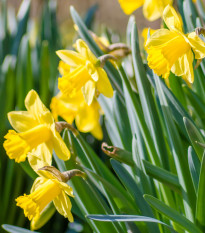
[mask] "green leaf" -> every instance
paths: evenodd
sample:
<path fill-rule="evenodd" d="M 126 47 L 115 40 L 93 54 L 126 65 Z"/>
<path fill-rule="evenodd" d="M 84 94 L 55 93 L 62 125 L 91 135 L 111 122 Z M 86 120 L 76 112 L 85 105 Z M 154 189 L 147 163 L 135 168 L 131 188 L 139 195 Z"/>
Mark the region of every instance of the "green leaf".
<path fill-rule="evenodd" d="M 113 145 L 117 146 L 118 147 L 123 148 L 123 144 L 121 140 L 119 130 L 117 126 L 114 118 L 112 109 L 114 108 L 112 99 L 104 97 L 103 95 L 100 95 L 98 99 L 99 102 L 104 112 L 105 118 L 105 125 L 108 132 L 108 134 Z"/>
<path fill-rule="evenodd" d="M 132 143 L 132 152 L 133 160 L 135 163 L 135 174 L 139 177 L 140 181 L 144 181 L 143 182 L 139 182 L 139 186 L 140 184 L 142 191 L 143 189 L 143 193 L 147 193 L 152 194 L 152 190 L 150 181 L 149 176 L 147 176 L 143 162 L 142 158 L 139 154 L 138 147 L 138 142 L 136 141 L 140 140 L 135 138 L 137 137 L 133 136 Z"/>
<path fill-rule="evenodd" d="M 128 110 L 128 114 L 130 121 L 130 123 L 136 131 L 134 132 L 135 134 L 139 130 L 144 140 L 150 159 L 154 164 L 159 165 L 160 165 L 160 161 L 154 145 L 153 140 L 150 134 L 149 130 L 147 126 L 138 100 L 135 94 L 132 90 L 126 74 L 122 66 L 121 65 L 118 69 L 120 75 L 123 82 L 123 86 L 126 98 L 126 104 L 128 104 L 128 107 L 130 111 L 130 114 Z M 130 102 L 129 104 L 127 103 Z"/>
<path fill-rule="evenodd" d="M 183 106 L 185 108 L 186 108 L 186 104 L 185 93 L 183 92 L 182 85 L 182 80 L 174 74 L 172 73 L 170 73 L 169 77 L 169 81 L 170 89 L 171 89 L 173 93 L 179 101 Z"/>
<path fill-rule="evenodd" d="M 152 138 L 157 155 L 159 158 L 160 162 L 165 168 L 169 168 L 169 161 L 167 160 L 168 156 L 164 141 L 163 139 L 164 137 L 158 115 L 155 107 L 154 100 L 152 95 L 151 88 L 150 84 L 148 80 L 140 54 L 138 35 L 138 34 L 135 22 L 132 26 L 131 37 L 131 45 L 133 62 L 135 74 L 135 77 L 137 84 L 141 104 L 145 120 Z"/>
<path fill-rule="evenodd" d="M 200 166 L 200 162 L 195 152 L 191 146 L 189 146 L 188 151 L 188 157 L 189 167 L 192 179 L 194 185 L 195 193 L 197 193 L 199 180 Z"/>
<path fill-rule="evenodd" d="M 135 181 L 124 167 L 118 162 L 112 159 L 111 160 L 111 164 L 116 173 L 119 177 L 122 182 L 130 194 L 132 196 L 141 212 L 141 214 L 146 215 L 144 216 L 154 217 L 153 213 L 151 209 L 145 201 L 139 188 L 136 182 Z M 149 230 L 149 232 L 159 232 L 159 231 L 158 227 L 151 226 L 150 224 L 147 224 L 147 226 Z"/>
<path fill-rule="evenodd" d="M 74 177 L 69 183 L 73 187 L 75 195 L 75 199 L 74 199 L 78 205 L 79 208 L 83 214 L 84 215 L 86 215 L 92 213 L 103 213 L 101 212 L 108 213 L 112 213 L 111 209 L 109 208 L 107 204 L 97 190 L 97 188 L 91 184 L 89 180 L 86 181 L 79 177 Z M 72 135 L 65 130 L 64 135 L 64 140 L 68 147 L 69 149 L 72 145 L 72 155 L 69 161 L 66 162 L 66 164 L 62 161 L 60 162 L 61 166 L 61 167 L 67 166 L 66 167 L 66 170 L 77 168 L 79 169 L 79 166 L 76 165 L 76 161 L 74 159 L 76 155 L 74 156 L 73 157 L 73 153 L 77 153 L 76 152 L 75 140 Z M 89 221 L 89 223 L 94 230 L 101 233 L 102 232 L 122 232 L 121 228 L 120 228 L 119 224 L 115 225 L 112 224 L 110 225 L 97 224 L 92 221 Z M 80 158 L 80 155 L 84 156 L 91 156 L 89 155 L 84 153 L 78 155 Z M 85 143 L 82 138 L 81 138 L 83 145 L 86 147 Z M 63 163 L 65 164 L 62 166 L 62 162 Z M 56 160 L 59 160 L 57 157 Z"/>
<path fill-rule="evenodd" d="M 199 177 L 199 182 L 197 195 L 196 212 L 196 222 L 199 227 L 200 227 L 203 232 L 205 231 L 205 204 L 204 200 L 205 192 L 205 158 L 205 153 L 204 153 L 201 164 L 200 176 Z"/>
<path fill-rule="evenodd" d="M 205 116 L 205 108 L 204 104 L 197 94 L 191 90 L 188 86 L 184 85 L 182 86 L 185 93 L 190 102 L 191 106 L 196 110 L 200 117 L 201 116 L 203 119 Z"/>
<path fill-rule="evenodd" d="M 18 21 L 18 25 L 17 34 L 16 34 L 11 47 L 11 54 L 13 55 L 17 55 L 19 47 L 20 44 L 23 36 L 26 33 L 28 20 L 29 19 L 30 5 L 31 1 L 29 0 L 23 0 L 19 9 L 17 17 Z"/>
<path fill-rule="evenodd" d="M 104 221 L 104 222 L 108 221 L 131 222 L 145 222 L 161 224 L 167 227 L 171 232 L 176 233 L 176 232 L 173 228 L 166 224 L 156 219 L 145 216 L 129 215 L 88 215 L 87 217 L 94 220 L 100 221 Z"/>
<path fill-rule="evenodd" d="M 160 79 L 157 75 L 154 75 L 156 85 L 161 107 L 162 109 L 168 135 L 168 139 L 170 146 L 174 159 L 177 172 L 179 178 L 179 182 L 181 186 L 182 190 L 183 201 L 185 210 L 185 215 L 192 221 L 194 220 L 195 204 L 196 197 L 194 192 L 193 191 L 194 188 L 193 185 L 190 174 L 187 160 L 185 156 L 184 150 L 182 145 L 183 145 L 179 134 L 171 116 L 171 112 L 165 95 L 162 88 L 161 84 Z"/>
<path fill-rule="evenodd" d="M 154 196 L 146 195 L 145 193 L 144 197 L 147 202 L 155 209 L 160 213 L 164 215 L 170 219 L 171 220 L 175 222 L 183 228 L 181 229 L 184 229 L 188 231 L 188 232 L 195 233 L 202 233 L 194 224 L 182 215 L 177 211 L 170 207 L 166 205 L 161 201 L 156 198 L 152 197 Z"/>
<path fill-rule="evenodd" d="M 50 67 L 51 66 L 50 62 L 49 51 L 49 46 L 48 41 L 44 41 L 43 40 L 41 49 L 40 66 L 40 77 L 39 81 L 40 97 L 43 103 L 47 106 L 47 104 L 49 104 L 50 97 L 49 88 Z"/>
<path fill-rule="evenodd" d="M 185 126 L 189 137 L 195 151 L 200 161 L 202 160 L 202 158 L 204 150 L 201 146 L 196 143 L 196 141 L 203 143 L 205 143 L 205 142 L 204 138 L 199 130 L 188 118 L 184 117 L 184 124 Z"/>
<path fill-rule="evenodd" d="M 120 99 L 118 94 L 116 93 L 114 94 L 113 103 L 113 112 L 114 118 L 120 134 L 121 140 L 123 144 L 123 148 L 128 151 L 131 151 L 131 145 L 132 137 L 131 130 L 127 114 L 126 109 Z"/>
<path fill-rule="evenodd" d="M 39 176 L 34 172 L 34 171 L 29 164 L 27 160 L 25 162 L 21 162 L 20 165 L 27 174 L 28 175 L 34 180 Z"/>
<path fill-rule="evenodd" d="M 169 187 L 175 191 L 178 191 L 176 192 L 181 193 L 181 187 L 179 183 L 178 176 L 164 169 L 151 164 L 150 162 L 143 160 L 144 167 L 146 171 L 147 174 L 160 182 L 161 182 Z"/>
<path fill-rule="evenodd" d="M 32 231 L 19 227 L 18 227 L 11 225 L 7 224 L 3 224 L 2 227 L 2 228 L 8 232 L 13 233 L 39 233 L 41 232 Z"/>
<path fill-rule="evenodd" d="M 134 166 L 134 163 L 132 157 L 132 153 L 128 151 L 122 149 L 114 146 L 109 146 L 105 143 L 102 143 L 101 148 L 105 154 L 117 160 L 130 166 Z"/>
<path fill-rule="evenodd" d="M 135 206 L 134 202 L 129 196 L 127 197 L 122 194 L 113 184 L 106 180 L 89 169 L 86 169 L 85 167 L 85 172 L 87 173 L 89 177 L 96 186 L 99 186 L 99 184 L 96 180 L 101 182 L 104 186 L 108 192 L 110 192 L 111 195 L 120 209 L 123 211 L 121 212 L 127 213 L 130 211 L 134 212 L 139 214 L 139 212 L 137 208 Z"/>
<path fill-rule="evenodd" d="M 33 87 L 33 76 L 32 72 L 31 53 L 30 48 L 29 39 L 27 35 L 24 35 L 20 43 L 19 51 L 17 60 L 16 83 L 18 91 L 17 94 L 17 105 L 19 108 L 20 109 L 24 109 L 24 100 L 27 94 Z"/>
<path fill-rule="evenodd" d="M 177 99 L 166 85 L 160 78 L 159 80 L 160 84 L 164 94 L 168 103 L 168 105 L 172 114 L 171 115 L 175 121 L 175 122 L 185 137 L 188 139 L 188 137 L 185 126 L 184 127 L 183 117 L 185 117 L 192 121 L 194 123 L 192 119 L 186 111 L 181 104 Z M 148 78 L 151 84 L 157 92 L 157 88 L 155 82 L 155 78 L 153 74 L 149 69 L 148 71 L 149 73 Z"/>

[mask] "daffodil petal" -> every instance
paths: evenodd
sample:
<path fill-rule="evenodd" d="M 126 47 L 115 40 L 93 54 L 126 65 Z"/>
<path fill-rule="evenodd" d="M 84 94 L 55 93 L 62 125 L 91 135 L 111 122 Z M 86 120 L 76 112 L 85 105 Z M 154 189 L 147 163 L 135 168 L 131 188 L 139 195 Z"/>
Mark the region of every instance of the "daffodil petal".
<path fill-rule="evenodd" d="M 84 59 L 88 60 L 92 63 L 95 64 L 97 61 L 97 59 L 91 51 L 87 45 L 82 39 L 78 39 L 76 42 L 76 48 L 79 53 L 84 57 Z"/>
<path fill-rule="evenodd" d="M 65 143 L 58 132 L 55 130 L 53 130 L 53 141 L 52 139 L 53 147 L 55 152 L 59 158 L 65 161 L 69 159 L 70 157 L 70 152 L 67 147 Z"/>
<path fill-rule="evenodd" d="M 33 170 L 37 172 L 39 168 L 41 168 L 45 166 L 51 166 L 52 158 L 52 152 L 51 148 L 50 148 L 44 143 L 38 146 L 38 147 L 28 154 L 28 159 L 29 163 Z"/>
<path fill-rule="evenodd" d="M 163 7 L 160 7 L 159 1 L 153 0 L 145 0 L 143 7 L 143 13 L 146 18 L 151 21 L 153 21 L 157 19 L 162 16 L 163 11 Z M 160 3 L 162 2 L 161 0 Z"/>
<path fill-rule="evenodd" d="M 87 104 L 90 105 L 92 102 L 95 95 L 95 82 L 94 82 L 90 80 L 90 81 L 87 82 L 82 88 L 82 92 L 84 97 Z"/>
<path fill-rule="evenodd" d="M 25 111 L 13 111 L 8 113 L 8 119 L 12 127 L 18 132 L 23 132 L 29 130 L 29 129 L 34 127 L 38 124 L 35 119 L 29 112 Z"/>
<path fill-rule="evenodd" d="M 59 184 L 62 190 L 68 195 L 72 197 L 74 197 L 73 192 L 73 191 L 72 187 L 68 185 L 68 184 L 63 182 L 59 182 Z"/>
<path fill-rule="evenodd" d="M 197 59 L 201 59 L 205 57 L 205 44 L 202 39 L 198 36 L 197 36 L 195 32 L 191 32 L 193 33 L 189 33 L 188 36 L 189 43 L 191 46 L 194 52 L 196 60 Z"/>
<path fill-rule="evenodd" d="M 76 114 L 77 108 L 77 106 L 74 106 L 71 104 L 65 102 L 59 97 L 57 96 L 52 98 L 50 106 L 53 116 L 56 122 L 58 120 L 58 116 L 62 117 L 64 120 L 70 124 L 73 122 Z"/>
<path fill-rule="evenodd" d="M 73 218 L 71 211 L 72 205 L 70 200 L 69 197 L 68 198 L 64 192 L 60 192 L 62 193 L 60 194 L 55 198 L 54 198 L 53 202 L 58 212 L 66 218 L 68 218 L 69 221 L 72 222 L 74 221 Z"/>
<path fill-rule="evenodd" d="M 92 131 L 91 129 L 91 133 L 96 139 L 101 140 L 103 139 L 103 133 L 102 128 L 99 122 L 98 125 L 97 123 L 93 129 Z"/>
<path fill-rule="evenodd" d="M 99 119 L 99 116 L 97 111 L 96 113 L 96 109 L 91 106 L 86 106 L 86 104 L 83 108 L 79 109 L 77 116 L 76 114 L 75 122 L 77 127 L 79 131 L 83 132 L 87 132 L 92 131 L 95 126 L 97 121 L 98 123 Z"/>
<path fill-rule="evenodd" d="M 168 42 L 170 40 L 171 40 L 178 35 L 176 32 L 169 31 L 168 29 L 158 29 L 160 30 L 156 30 L 150 37 L 147 41 L 146 43 L 146 47 L 156 46 L 160 46 L 161 45 Z"/>
<path fill-rule="evenodd" d="M 178 76 L 182 76 L 183 79 L 189 83 L 193 83 L 194 79 L 193 65 L 193 54 L 191 50 L 191 48 L 188 52 L 178 59 L 174 65 L 171 70 L 174 74 Z"/>
<path fill-rule="evenodd" d="M 70 66 L 61 60 L 59 63 L 58 69 L 60 74 L 63 76 L 70 72 Z"/>
<path fill-rule="evenodd" d="M 103 70 L 105 69 L 103 69 L 99 67 L 100 68 L 97 68 L 98 73 L 99 77 L 99 80 L 97 82 L 97 90 L 104 95 L 109 98 L 112 98 L 113 96 L 113 89 L 111 85 L 107 75 L 105 71 Z"/>
<path fill-rule="evenodd" d="M 86 68 L 91 77 L 95 82 L 98 81 L 99 78 L 98 73 L 95 66 L 89 61 L 87 61 L 86 64 Z"/>
<path fill-rule="evenodd" d="M 168 4 L 164 10 L 163 15 L 163 19 L 167 26 L 170 30 L 175 29 L 176 29 L 182 32 L 182 26 L 183 28 L 182 22 L 180 18 L 175 10 L 172 6 L 169 5 Z"/>
<path fill-rule="evenodd" d="M 85 58 L 80 54 L 74 51 L 68 50 L 60 50 L 56 51 L 56 53 L 62 61 L 69 65 L 73 68 L 74 68 L 79 65 L 81 65 L 85 63 Z"/>
<path fill-rule="evenodd" d="M 40 99 L 36 91 L 32 90 L 30 90 L 25 99 L 25 104 L 26 108 L 31 115 L 33 115 L 38 122 L 43 124 L 44 123 L 51 124 L 55 121 L 54 120 L 51 113 L 50 112 L 45 106 Z"/>
<path fill-rule="evenodd" d="M 36 178 L 32 186 L 30 193 L 34 192 L 36 190 L 44 183 L 45 183 L 46 179 L 43 177 L 40 177 Z"/>
<path fill-rule="evenodd" d="M 138 8 L 142 6 L 144 2 L 144 0 L 136 0 L 138 1 L 134 0 L 118 0 L 121 7 L 124 12 L 124 13 L 129 15 L 130 14 Z"/>

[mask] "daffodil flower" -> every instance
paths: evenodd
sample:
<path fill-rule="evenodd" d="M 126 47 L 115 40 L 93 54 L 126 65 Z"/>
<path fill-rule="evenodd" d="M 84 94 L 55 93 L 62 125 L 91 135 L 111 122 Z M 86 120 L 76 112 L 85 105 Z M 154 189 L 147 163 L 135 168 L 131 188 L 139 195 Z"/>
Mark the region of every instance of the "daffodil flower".
<path fill-rule="evenodd" d="M 127 13 L 128 15 L 132 13 L 137 9 L 142 6 L 143 6 L 143 13 L 146 18 L 151 21 L 153 21 L 161 17 L 164 9 L 168 4 L 172 4 L 173 0 L 118 0 L 122 9 L 126 15 Z"/>
<path fill-rule="evenodd" d="M 25 99 L 25 106 L 28 111 L 13 111 L 8 113 L 8 118 L 10 123 L 15 130 L 10 130 L 5 136 L 5 140 L 3 145 L 10 159 L 15 159 L 16 162 L 21 162 L 25 160 L 28 153 L 37 148 L 38 145 L 45 143 L 51 152 L 53 148 L 60 159 L 66 160 L 70 158 L 70 153 L 60 135 L 55 128 L 55 124 L 54 119 L 52 115 L 48 109 L 44 106 L 39 97 L 37 93 L 32 89 L 27 95 Z M 46 155 L 51 157 L 51 153 L 49 153 Z"/>
<path fill-rule="evenodd" d="M 69 198 L 67 195 L 73 197 L 73 191 L 71 187 L 60 179 L 55 176 L 51 173 L 47 171 L 39 171 L 41 176 L 36 179 L 32 187 L 31 192 L 29 195 L 24 194 L 24 196 L 21 196 L 16 199 L 17 205 L 21 207 L 24 211 L 25 216 L 31 221 L 31 220 L 35 222 L 39 217 L 41 213 L 52 200 L 58 212 L 66 218 L 71 222 L 73 222 L 73 217 L 71 211 L 72 206 Z"/>
<path fill-rule="evenodd" d="M 113 90 L 106 73 L 102 67 L 101 69 L 99 60 L 95 57 L 86 44 L 82 39 L 77 39 L 75 46 L 77 52 L 68 50 L 61 50 L 57 51 L 57 55 L 61 58 L 61 60 L 71 67 L 71 72 L 67 72 L 63 74 L 63 77 L 58 79 L 58 86 L 60 90 L 63 94 L 71 97 L 75 95 L 81 90 L 86 101 L 89 106 L 92 102 L 97 90 L 100 94 L 101 93 L 107 97 L 113 97 Z"/>
<path fill-rule="evenodd" d="M 59 92 L 57 96 L 53 97 L 51 103 L 50 107 L 52 111 L 55 120 L 57 121 L 59 116 L 61 117 L 71 125 L 75 118 L 75 121 L 76 125 L 79 131 L 84 133 L 89 132 L 96 138 L 100 140 L 102 140 L 103 135 L 101 126 L 99 122 L 100 116 L 102 113 L 102 111 L 99 104 L 95 98 L 90 105 L 87 105 L 81 91 L 79 91 L 76 95 L 72 97 L 68 97 Z"/>
<path fill-rule="evenodd" d="M 163 19 L 169 29 L 160 29 L 155 32 L 147 41 L 146 45 L 148 56 L 147 58 L 149 67 L 159 76 L 161 76 L 161 74 L 163 78 L 168 78 L 171 70 L 175 75 L 180 76 L 189 83 L 193 83 L 194 79 L 193 66 L 194 54 L 196 59 L 201 59 L 205 57 L 205 43 L 197 36 L 195 32 L 192 32 L 185 35 L 182 29 L 183 26 L 179 17 L 173 7 L 169 5 L 164 9 L 163 15 Z"/>

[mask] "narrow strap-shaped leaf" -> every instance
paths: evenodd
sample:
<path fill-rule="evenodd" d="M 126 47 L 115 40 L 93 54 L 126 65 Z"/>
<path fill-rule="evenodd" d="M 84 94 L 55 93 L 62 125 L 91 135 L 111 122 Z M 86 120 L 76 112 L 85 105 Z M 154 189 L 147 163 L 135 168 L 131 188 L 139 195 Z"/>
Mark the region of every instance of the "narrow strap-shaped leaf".
<path fill-rule="evenodd" d="M 145 216 L 129 215 L 88 215 L 87 217 L 94 220 L 99 221 L 111 221 L 134 222 L 147 222 L 161 224 L 167 227 L 171 232 L 176 233 L 176 232 L 173 228 L 166 224 L 156 219 Z"/>
<path fill-rule="evenodd" d="M 119 162 L 112 159 L 111 160 L 111 164 L 116 173 L 117 174 L 124 185 L 134 199 L 141 212 L 141 214 L 146 215 L 144 216 L 154 217 L 153 213 L 151 209 L 145 201 L 139 188 L 136 182 L 135 181 L 127 171 Z M 160 231 L 159 230 L 158 227 L 149 225 L 151 224 L 147 224 L 147 226 L 150 232 L 156 233 Z"/>
<path fill-rule="evenodd" d="M 167 160 L 168 156 L 167 152 L 163 138 L 164 138 L 162 131 L 162 129 L 157 112 L 155 106 L 153 97 L 151 91 L 151 87 L 147 77 L 143 63 L 140 54 L 138 35 L 138 34 L 135 22 L 132 26 L 131 37 L 131 41 L 132 55 L 135 74 L 135 77 L 137 84 L 141 104 L 144 115 L 145 120 L 147 124 L 158 155 L 160 160 L 163 164 L 165 168 L 169 168 L 169 161 Z"/>
<path fill-rule="evenodd" d="M 197 193 L 199 180 L 200 168 L 200 162 L 195 152 L 191 146 L 189 146 L 188 151 L 188 157 L 189 167 L 192 179 L 194 185 L 195 193 Z"/>
<path fill-rule="evenodd" d="M 126 193 L 120 183 L 117 183 L 117 179 L 114 176 L 107 168 L 97 156 L 90 146 L 85 142 L 81 136 L 82 135 L 79 135 L 75 138 L 77 138 L 78 142 L 83 150 L 84 153 L 82 154 L 81 155 L 87 158 L 88 161 L 92 170 L 100 175 L 105 177 L 113 183 L 114 183 L 117 188 L 123 193 Z M 103 192 L 102 193 L 106 198 L 110 205 L 111 209 L 109 208 L 110 212 L 118 214 L 119 212 L 119 208 L 118 208 L 109 192 L 106 190 L 101 182 L 99 182 L 99 186 L 100 185 Z M 65 131 L 64 135 L 64 139 L 67 144 L 68 145 L 72 145 L 72 149 L 75 145 L 71 135 L 66 131 Z M 115 228 L 118 232 L 122 232 L 122 227 L 118 224 L 113 224 Z M 72 167 L 69 160 L 68 165 L 66 162 L 66 166 Z M 98 194 L 101 200 L 102 196 Z M 95 192 L 96 187 L 93 187 L 93 188 Z M 74 160 L 71 164 L 75 164 Z M 90 182 L 89 185 L 91 185 Z"/>
<path fill-rule="evenodd" d="M 194 189 L 189 170 L 188 164 L 182 145 L 180 136 L 178 132 L 171 116 L 171 112 L 165 95 L 164 94 L 161 84 L 160 79 L 156 74 L 155 76 L 155 81 L 159 98 L 163 113 L 166 124 L 166 128 L 167 130 L 169 143 L 171 148 L 172 154 L 174 158 L 177 172 L 179 178 L 179 182 L 181 186 L 182 190 L 183 201 L 185 210 L 185 214 L 189 219 L 193 221 L 194 217 L 195 207 L 195 202 L 196 198 L 195 194 L 192 189 Z"/>
<path fill-rule="evenodd" d="M 202 158 L 204 150 L 200 145 L 196 143 L 197 141 L 203 143 L 205 143 L 205 140 L 201 133 L 198 129 L 188 118 L 184 117 L 184 124 L 186 128 L 188 134 L 191 142 L 193 146 L 200 161 L 202 160 Z"/>
<path fill-rule="evenodd" d="M 113 103 L 113 113 L 116 124 L 119 130 L 120 136 L 122 140 L 123 145 L 125 150 L 131 151 L 131 145 L 132 137 L 131 130 L 127 114 L 125 107 L 121 101 L 118 94 L 116 93 L 114 94 Z"/>
<path fill-rule="evenodd" d="M 147 126 L 138 100 L 131 88 L 128 78 L 122 66 L 120 66 L 118 70 L 119 70 L 120 75 L 123 82 L 123 87 L 125 88 L 126 96 L 127 94 L 127 99 L 130 100 L 130 108 L 133 113 L 132 114 L 130 117 L 131 123 L 135 121 L 134 127 L 135 127 L 137 131 L 139 129 L 141 133 L 145 143 L 150 159 L 154 164 L 159 165 L 161 164 L 160 161 L 159 157 L 157 153 L 151 136 L 149 130 Z"/>
<path fill-rule="evenodd" d="M 18 26 L 17 33 L 13 41 L 11 49 L 11 54 L 16 55 L 17 55 L 19 47 L 22 37 L 25 33 L 27 29 L 27 25 L 29 17 L 30 7 L 31 0 L 23 0 L 19 9 L 17 17 L 18 19 Z"/>
<path fill-rule="evenodd" d="M 204 104 L 197 94 L 191 90 L 188 86 L 184 85 L 182 86 L 185 93 L 194 109 L 195 109 L 200 116 L 204 118 L 205 116 L 205 108 Z"/>
<path fill-rule="evenodd" d="M 89 177 L 97 187 L 98 185 L 98 183 L 94 181 L 97 180 L 98 180 L 103 183 L 104 187 L 108 190 L 117 203 L 119 203 L 119 205 L 123 212 L 128 212 L 125 210 L 133 211 L 137 213 L 139 213 L 138 209 L 135 206 L 134 201 L 130 198 L 125 197 L 113 184 L 106 180 L 89 169 L 85 169 L 85 170 Z"/>
<path fill-rule="evenodd" d="M 205 153 L 204 153 L 201 164 L 200 176 L 199 177 L 199 182 L 197 195 L 196 212 L 196 222 L 199 227 L 200 227 L 203 232 L 205 231 L 205 203 L 204 199 L 205 195 Z"/>
<path fill-rule="evenodd" d="M 164 94 L 166 97 L 170 110 L 172 114 L 171 115 L 174 119 L 179 128 L 185 137 L 188 139 L 188 137 L 185 126 L 184 127 L 183 117 L 185 117 L 189 119 L 193 122 L 193 121 L 187 112 L 180 103 L 170 90 L 162 80 L 159 80 L 161 86 Z M 148 70 L 149 73 L 148 78 L 151 84 L 154 88 L 156 90 L 155 78 L 152 72 L 151 74 L 149 68 Z"/>
<path fill-rule="evenodd" d="M 147 161 L 143 160 L 143 163 L 147 174 L 160 182 L 161 182 L 169 187 L 175 191 L 181 193 L 181 187 L 179 183 L 178 176 L 170 172 L 165 170 L 165 169 L 158 167 Z"/>
<path fill-rule="evenodd" d="M 152 196 L 148 195 L 145 194 L 144 197 L 147 202 L 155 209 L 162 214 L 166 216 L 171 220 L 175 222 L 179 225 L 184 229 L 191 233 L 202 233 L 200 229 L 190 221 L 182 215 L 177 211 L 170 207 L 164 204 L 163 202 Z"/>
<path fill-rule="evenodd" d="M 123 148 L 123 144 L 121 139 L 120 136 L 119 130 L 115 122 L 112 109 L 114 108 L 113 105 L 112 99 L 104 97 L 105 96 L 101 95 L 98 98 L 98 100 L 104 112 L 105 118 L 105 125 L 108 132 L 108 134 L 113 145 L 117 146 L 118 147 Z"/>
<path fill-rule="evenodd" d="M 80 177 L 75 177 L 69 181 L 69 185 L 73 188 L 74 194 L 75 195 L 74 200 L 77 204 L 83 215 L 86 215 L 92 213 L 99 213 L 103 212 L 105 214 L 112 213 L 110 209 L 105 201 L 102 197 L 97 191 L 95 187 L 91 186 L 90 182 L 84 180 Z M 68 170 L 75 169 L 73 168 L 78 168 L 74 159 L 74 156 L 71 157 L 70 160 L 65 162 L 61 160 L 56 156 L 54 156 L 54 158 L 61 172 Z M 104 232 L 102 233 L 110 232 L 110 233 L 114 232 L 118 232 L 114 226 L 113 224 L 109 225 L 97 224 L 93 221 L 88 221 L 93 230 L 94 231 L 99 233 Z M 66 129 L 63 136 L 63 137 L 66 144 L 70 149 L 71 144 L 73 148 L 75 148 L 73 142 L 72 145 L 68 137 L 68 133 Z"/>
<path fill-rule="evenodd" d="M 138 184 L 141 185 L 143 192 L 143 193 L 147 193 L 152 194 L 151 183 L 150 185 L 150 180 L 149 176 L 147 176 L 143 162 L 143 161 L 139 154 L 137 145 L 138 145 L 137 139 L 136 138 L 134 134 L 132 141 L 132 152 L 133 160 L 135 163 L 135 168 L 136 174 L 140 177 L 140 181 L 143 181 Z"/>
<path fill-rule="evenodd" d="M 2 228 L 8 232 L 13 233 L 39 233 L 41 232 L 32 231 L 19 227 L 7 224 L 3 224 L 2 227 Z"/>

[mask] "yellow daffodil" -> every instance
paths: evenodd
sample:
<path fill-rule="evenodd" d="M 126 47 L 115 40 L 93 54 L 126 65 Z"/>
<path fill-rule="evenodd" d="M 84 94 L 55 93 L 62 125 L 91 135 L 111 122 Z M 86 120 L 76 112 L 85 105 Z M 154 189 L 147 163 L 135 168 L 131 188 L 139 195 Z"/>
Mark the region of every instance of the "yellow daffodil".
<path fill-rule="evenodd" d="M 5 141 L 3 145 L 10 159 L 15 159 L 16 162 L 21 162 L 25 160 L 28 153 L 35 149 L 39 144 L 45 143 L 51 152 L 53 148 L 60 159 L 66 160 L 70 158 L 70 153 L 60 135 L 55 128 L 55 123 L 52 115 L 48 109 L 44 106 L 39 97 L 37 93 L 32 89 L 27 95 L 25 99 L 25 104 L 27 111 L 13 111 L 8 113 L 8 118 L 10 123 L 15 130 L 10 130 L 5 136 Z M 51 154 L 48 153 L 47 156 L 51 156 Z"/>
<path fill-rule="evenodd" d="M 73 217 L 71 211 L 72 206 L 70 200 L 67 195 L 73 197 L 73 191 L 71 187 L 60 179 L 55 176 L 51 173 L 47 171 L 39 171 L 41 176 L 36 179 L 32 187 L 31 192 L 29 195 L 24 194 L 24 196 L 21 196 L 16 199 L 17 205 L 21 207 L 24 211 L 25 216 L 31 221 L 36 221 L 39 217 L 41 213 L 48 204 L 49 204 L 52 200 L 57 210 L 57 211 L 71 222 L 73 222 Z"/>
<path fill-rule="evenodd" d="M 146 18 L 151 21 L 153 21 L 161 17 L 164 9 L 168 4 L 172 4 L 173 0 L 118 0 L 122 9 L 123 10 L 125 14 L 130 14 L 140 7 L 143 6 L 143 13 Z"/>
<path fill-rule="evenodd" d="M 147 58 L 149 67 L 158 75 L 164 78 L 168 78 L 171 70 L 175 75 L 180 76 L 189 83 L 193 83 L 194 80 L 193 67 L 192 63 L 194 58 L 193 51 L 195 55 L 195 59 L 201 59 L 205 57 L 205 43 L 197 36 L 195 32 L 190 33 L 185 35 L 182 30 L 183 25 L 174 8 L 169 5 L 164 9 L 163 15 L 163 19 L 169 29 L 160 29 L 155 32 L 147 41 L 146 45 L 148 56 Z"/>
<path fill-rule="evenodd" d="M 100 116 L 101 113 L 102 115 L 102 111 L 99 104 L 95 98 L 90 105 L 87 105 L 81 91 L 79 91 L 76 95 L 72 97 L 68 97 L 64 95 L 60 92 L 57 96 L 53 97 L 50 106 L 55 120 L 57 121 L 59 115 L 61 117 L 71 125 L 75 118 L 75 121 L 76 125 L 79 131 L 84 132 L 84 133 L 89 132 L 95 137 L 100 140 L 102 139 L 103 135 L 101 126 L 99 122 Z"/>
<path fill-rule="evenodd" d="M 113 97 L 113 90 L 106 73 L 102 67 L 101 69 L 99 60 L 95 57 L 86 44 L 82 39 L 78 39 L 75 45 L 77 52 L 68 50 L 63 50 L 57 51 L 57 55 L 61 58 L 61 60 L 71 67 L 71 72 L 64 72 L 63 77 L 58 79 L 58 86 L 60 90 L 63 94 L 71 97 L 75 95 L 81 90 L 86 101 L 89 106 L 92 102 L 96 92 L 97 91 L 108 97 Z"/>

